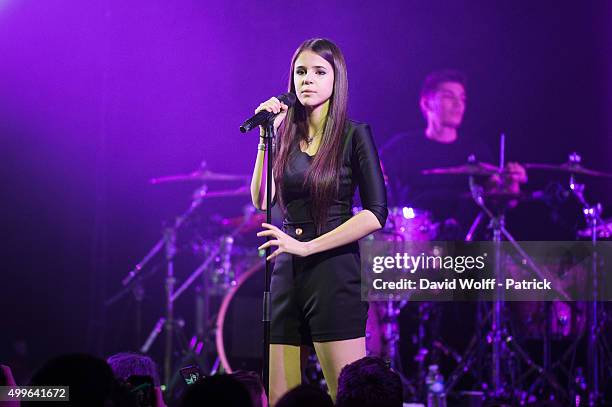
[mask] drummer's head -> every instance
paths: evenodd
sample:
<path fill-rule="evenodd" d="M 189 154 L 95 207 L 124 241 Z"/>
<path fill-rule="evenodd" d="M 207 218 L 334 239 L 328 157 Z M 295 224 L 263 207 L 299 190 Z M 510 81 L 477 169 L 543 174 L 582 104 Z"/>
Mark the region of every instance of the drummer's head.
<path fill-rule="evenodd" d="M 458 128 L 462 122 L 466 104 L 466 79 L 464 74 L 458 71 L 452 70 L 442 70 L 432 72 L 427 75 L 422 88 L 420 98 L 420 106 L 423 114 L 428 123 L 434 122 L 444 127 Z"/>

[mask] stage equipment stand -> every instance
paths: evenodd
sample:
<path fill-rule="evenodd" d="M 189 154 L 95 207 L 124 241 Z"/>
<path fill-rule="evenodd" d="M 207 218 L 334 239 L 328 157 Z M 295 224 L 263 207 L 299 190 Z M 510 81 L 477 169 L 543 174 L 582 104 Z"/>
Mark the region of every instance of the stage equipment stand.
<path fill-rule="evenodd" d="M 515 386 L 508 383 L 502 376 L 502 360 L 506 359 L 509 366 L 512 353 L 517 354 L 528 366 L 536 366 L 538 370 L 556 390 L 562 392 L 567 399 L 567 394 L 552 375 L 529 358 L 528 354 L 521 348 L 510 333 L 504 317 L 505 311 L 505 301 L 503 287 L 497 285 L 490 313 L 491 327 L 485 338 L 473 338 L 461 362 L 450 376 L 446 390 L 447 395 L 461 378 L 478 359 L 483 357 L 488 347 L 486 344 L 490 344 L 490 359 L 491 369 L 488 386 L 488 397 L 495 399 L 505 399 L 514 397 L 512 391 Z M 504 281 L 504 271 L 501 246 L 503 237 L 509 242 L 521 257 L 532 272 L 541 279 L 545 277 L 534 261 L 521 247 L 505 227 L 504 206 L 502 205 L 494 212 L 484 202 L 484 188 L 476 183 L 473 175 L 469 175 L 469 186 L 474 202 L 489 219 L 489 227 L 492 231 L 492 239 L 494 247 L 494 274 L 496 281 Z M 499 174 L 503 177 L 504 165 L 504 147 L 505 137 L 502 133 L 500 147 Z M 476 226 L 483 219 L 479 214 L 468 235 L 470 240 Z M 556 287 L 563 299 L 569 299 L 564 290 Z M 476 157 L 472 154 L 468 159 L 468 164 L 476 164 Z"/>
<path fill-rule="evenodd" d="M 269 384 L 270 334 L 271 312 L 270 286 L 272 266 L 271 261 L 267 259 L 270 256 L 272 247 L 270 246 L 266 248 L 265 257 L 265 273 L 264 277 L 265 281 L 263 296 L 263 313 L 262 317 L 263 327 L 263 336 L 262 353 L 263 357 L 262 364 L 262 378 L 266 392 L 269 396 Z M 265 127 L 264 140 L 266 147 L 267 154 L 266 165 L 266 222 L 272 225 L 272 185 L 273 179 L 272 170 L 274 159 L 274 151 L 275 145 L 274 140 L 275 134 L 273 121 L 276 116 L 272 116 Z M 273 239 L 268 236 L 266 241 Z"/>
<path fill-rule="evenodd" d="M 587 310 L 587 376 L 588 406 L 596 406 L 601 404 L 603 395 L 600 388 L 600 382 L 605 366 L 603 358 L 606 352 L 610 356 L 603 330 L 600 306 L 600 300 L 601 281 L 598 268 L 599 264 L 598 247 L 598 226 L 603 225 L 611 232 L 610 228 L 601 217 L 602 209 L 602 204 L 590 205 L 584 196 L 585 184 L 576 183 L 575 173 L 570 173 L 569 188 L 581 206 L 586 223 L 591 230 L 592 251 L 589 274 L 589 280 L 591 287 L 591 296 Z M 574 166 L 578 169 L 581 165 L 581 156 L 574 152 L 569 155 L 568 168 Z M 607 362 L 612 363 L 612 359 Z"/>

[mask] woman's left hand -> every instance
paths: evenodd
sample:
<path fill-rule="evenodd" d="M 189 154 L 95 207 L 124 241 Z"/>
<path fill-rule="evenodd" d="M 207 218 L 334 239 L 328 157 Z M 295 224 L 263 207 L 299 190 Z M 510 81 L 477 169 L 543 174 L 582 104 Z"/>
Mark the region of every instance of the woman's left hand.
<path fill-rule="evenodd" d="M 257 233 L 257 236 L 262 237 L 270 236 L 274 239 L 268 241 L 260 246 L 258 249 L 261 250 L 273 245 L 279 248 L 267 257 L 267 260 L 271 260 L 282 253 L 287 253 L 297 255 L 301 257 L 304 257 L 308 255 L 308 251 L 306 242 L 301 242 L 291 237 L 275 226 L 267 223 L 262 223 L 262 227 L 268 229 Z"/>

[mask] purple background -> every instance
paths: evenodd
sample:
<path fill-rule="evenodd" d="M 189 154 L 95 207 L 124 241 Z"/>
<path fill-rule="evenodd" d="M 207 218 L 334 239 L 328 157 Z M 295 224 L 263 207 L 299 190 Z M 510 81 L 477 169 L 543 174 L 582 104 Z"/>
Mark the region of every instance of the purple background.
<path fill-rule="evenodd" d="M 612 147 L 612 56 L 611 7 L 604 1 L 573 7 L 557 1 L 388 1 L 363 3 L 318 1 L 280 2 L 131 1 L 0 0 L 0 139 L 3 209 L 0 359 L 15 358 L 15 343 L 25 342 L 29 349 L 26 364 L 62 351 L 87 350 L 102 353 L 135 347 L 129 322 L 134 303 L 128 298 L 106 310 L 101 303 L 119 288 L 121 279 L 160 236 L 162 222 L 185 209 L 197 184 L 148 185 L 149 177 L 193 171 L 204 158 L 211 171 L 250 174 L 258 138 L 239 133 L 238 126 L 262 100 L 285 90 L 291 54 L 305 38 L 329 37 L 345 52 L 349 71 L 351 117 L 371 124 L 379 146 L 394 133 L 423 125 L 418 108 L 418 92 L 423 77 L 429 70 L 450 67 L 464 70 L 469 78 L 468 109 L 463 130 L 494 146 L 501 130 L 507 134 L 509 160 L 562 163 L 570 151 L 581 151 L 587 166 L 612 172 L 609 154 Z M 162 310 L 162 273 L 158 273 L 146 283 L 144 331 L 145 335 Z M 207 201 L 201 215 L 239 216 L 249 197 Z M 597 179 L 591 183 L 591 198 L 606 201 L 610 184 Z M 235 183 L 210 183 L 210 190 L 235 187 Z M 191 312 L 191 299 L 183 299 L 183 316 Z M 188 265 L 178 270 L 179 279 L 188 275 Z"/>

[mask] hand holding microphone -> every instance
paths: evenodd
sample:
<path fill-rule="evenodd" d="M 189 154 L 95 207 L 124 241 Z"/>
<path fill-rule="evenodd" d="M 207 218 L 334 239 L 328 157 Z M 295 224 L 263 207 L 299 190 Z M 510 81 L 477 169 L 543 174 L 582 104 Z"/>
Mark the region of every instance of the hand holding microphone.
<path fill-rule="evenodd" d="M 263 126 L 273 119 L 274 130 L 276 131 L 286 116 L 289 107 L 293 106 L 296 100 L 296 96 L 292 93 L 289 92 L 269 99 L 259 105 L 255 111 L 255 115 L 244 122 L 240 127 L 241 132 L 247 132 L 258 126 Z"/>
<path fill-rule="evenodd" d="M 284 103 L 277 98 L 273 97 L 260 104 L 255 111 L 255 113 L 262 111 L 266 111 L 274 114 L 275 115 L 273 124 L 275 133 L 286 116 L 289 107 Z M 260 124 L 260 135 L 263 135 L 264 129 Z"/>

